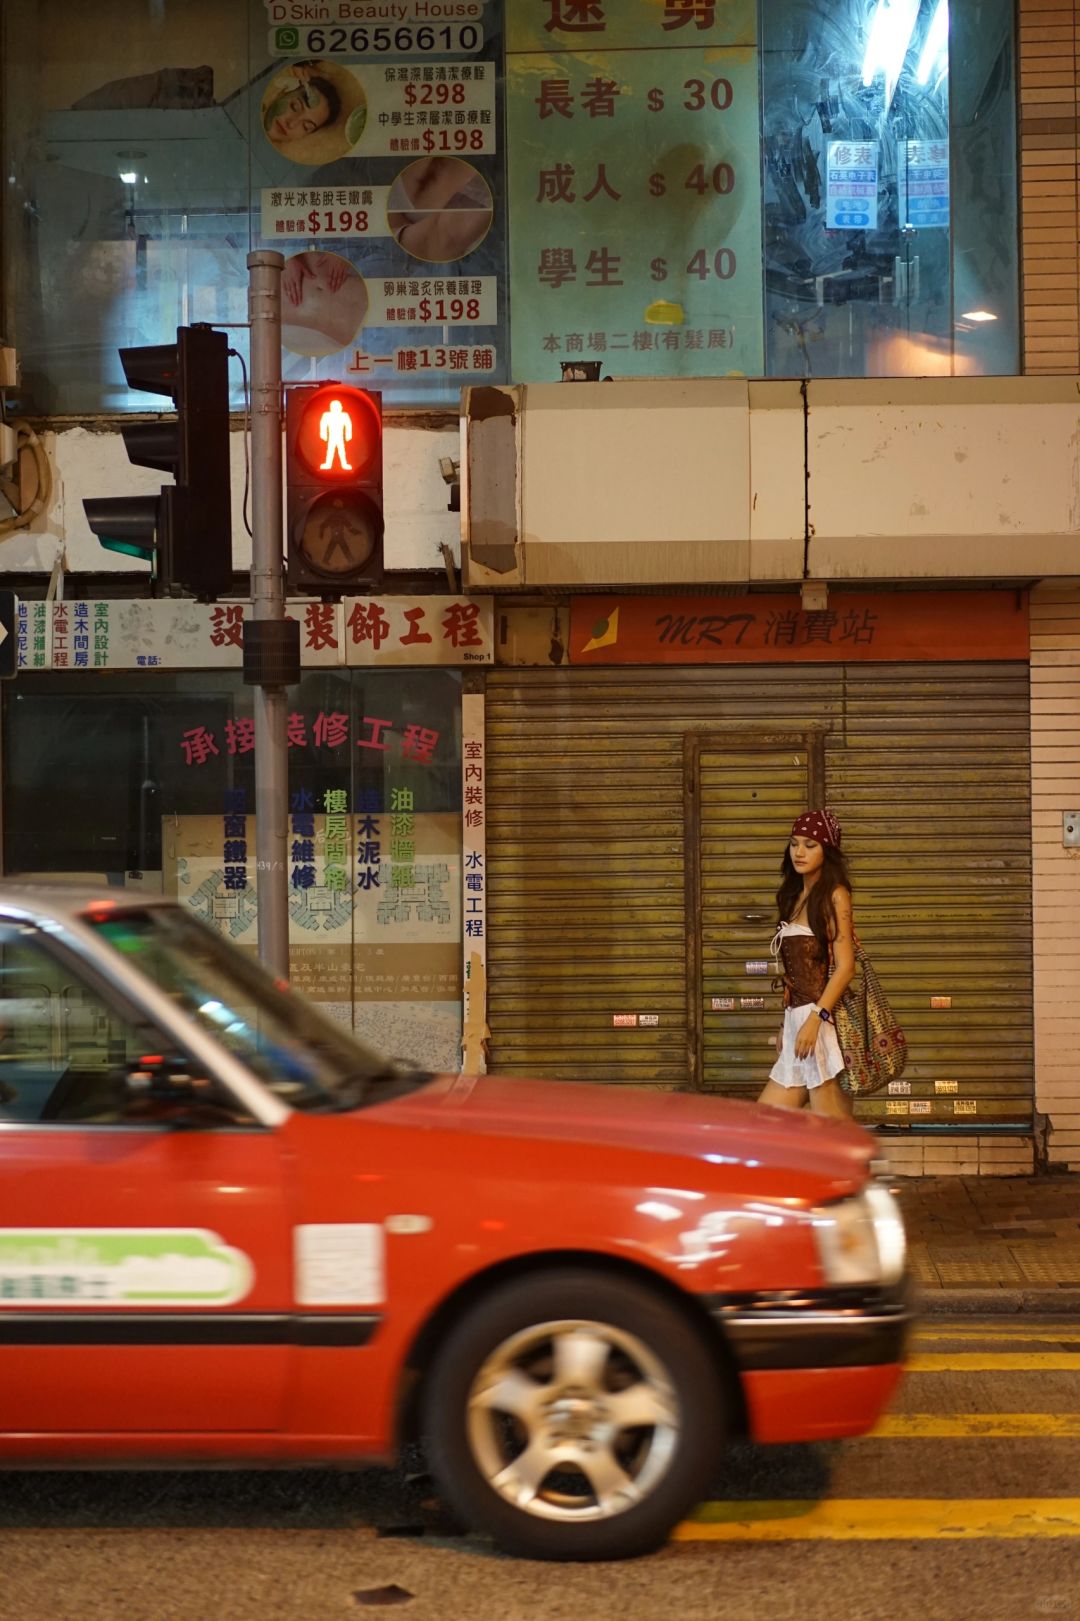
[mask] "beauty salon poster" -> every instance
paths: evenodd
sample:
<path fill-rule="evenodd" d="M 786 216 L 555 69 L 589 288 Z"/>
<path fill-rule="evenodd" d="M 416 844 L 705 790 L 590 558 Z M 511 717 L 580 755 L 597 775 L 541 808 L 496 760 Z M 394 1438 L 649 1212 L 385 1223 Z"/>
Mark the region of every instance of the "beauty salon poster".
<path fill-rule="evenodd" d="M 346 379 L 381 390 L 390 406 L 456 405 L 462 386 L 507 378 L 506 235 L 502 150 L 502 7 L 494 0 L 396 0 L 390 22 L 384 6 L 329 0 L 326 19 L 313 24 L 302 16 L 312 8 L 284 0 L 252 0 L 260 73 L 251 99 L 253 183 L 259 240 L 286 256 L 282 287 L 283 369 L 286 382 Z"/>

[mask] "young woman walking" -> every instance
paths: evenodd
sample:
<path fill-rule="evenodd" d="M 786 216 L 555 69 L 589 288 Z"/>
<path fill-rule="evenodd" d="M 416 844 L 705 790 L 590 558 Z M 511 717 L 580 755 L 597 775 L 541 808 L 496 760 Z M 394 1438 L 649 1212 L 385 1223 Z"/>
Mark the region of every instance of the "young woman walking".
<path fill-rule="evenodd" d="M 784 854 L 777 898 L 779 921 L 771 952 L 782 963 L 784 986 L 784 1019 L 779 1054 L 759 1102 L 797 1109 L 808 1101 L 813 1112 L 848 1118 L 852 1107 L 838 1080 L 844 1065 L 832 1015 L 855 972 L 851 885 L 841 853 L 841 828 L 829 811 L 808 811 L 796 819 Z"/>

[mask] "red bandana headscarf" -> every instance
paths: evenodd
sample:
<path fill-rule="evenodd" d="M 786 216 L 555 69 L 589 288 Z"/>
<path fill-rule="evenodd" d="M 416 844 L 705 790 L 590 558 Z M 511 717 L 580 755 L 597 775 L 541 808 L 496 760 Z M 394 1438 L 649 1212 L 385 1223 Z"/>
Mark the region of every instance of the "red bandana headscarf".
<path fill-rule="evenodd" d="M 837 850 L 841 849 L 842 832 L 838 821 L 829 810 L 805 812 L 796 819 L 792 828 L 791 837 L 800 836 L 813 839 L 825 846 L 833 847 Z"/>

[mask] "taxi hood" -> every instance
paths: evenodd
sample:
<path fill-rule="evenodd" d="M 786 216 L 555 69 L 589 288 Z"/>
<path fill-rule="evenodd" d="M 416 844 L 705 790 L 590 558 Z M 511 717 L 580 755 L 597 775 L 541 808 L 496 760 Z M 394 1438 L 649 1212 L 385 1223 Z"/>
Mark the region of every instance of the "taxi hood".
<path fill-rule="evenodd" d="M 859 1188 L 867 1178 L 876 1147 L 871 1136 L 853 1122 L 828 1120 L 804 1110 L 786 1110 L 702 1094 L 651 1091 L 634 1087 L 494 1077 L 440 1076 L 415 1093 L 364 1112 L 403 1126 L 540 1141 L 573 1143 L 675 1155 L 746 1168 L 786 1169 L 834 1183 L 836 1195 Z"/>

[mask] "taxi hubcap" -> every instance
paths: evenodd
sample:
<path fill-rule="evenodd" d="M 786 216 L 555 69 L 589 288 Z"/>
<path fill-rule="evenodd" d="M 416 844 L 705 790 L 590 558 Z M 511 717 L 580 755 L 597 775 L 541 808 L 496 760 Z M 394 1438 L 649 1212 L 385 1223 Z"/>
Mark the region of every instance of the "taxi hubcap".
<path fill-rule="evenodd" d="M 678 1403 L 667 1370 L 639 1338 L 609 1324 L 579 1320 L 541 1323 L 507 1339 L 488 1356 L 474 1379 L 468 1401 L 468 1435 L 474 1458 L 491 1487 L 513 1506 L 538 1517 L 566 1521 L 608 1518 L 643 1502 L 667 1470 L 679 1437 Z"/>

